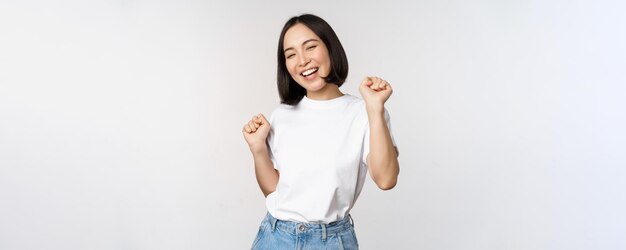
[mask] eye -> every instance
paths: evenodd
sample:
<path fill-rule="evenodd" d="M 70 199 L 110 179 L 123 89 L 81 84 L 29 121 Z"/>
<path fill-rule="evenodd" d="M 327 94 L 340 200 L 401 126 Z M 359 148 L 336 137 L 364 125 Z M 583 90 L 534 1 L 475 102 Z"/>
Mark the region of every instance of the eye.
<path fill-rule="evenodd" d="M 317 45 L 313 45 L 309 47 L 308 46 L 307 50 L 311 50 L 317 47 Z"/>
<path fill-rule="evenodd" d="M 294 54 L 290 54 L 285 57 L 288 59 L 289 59 L 293 57 L 294 56 L 296 55 Z"/>

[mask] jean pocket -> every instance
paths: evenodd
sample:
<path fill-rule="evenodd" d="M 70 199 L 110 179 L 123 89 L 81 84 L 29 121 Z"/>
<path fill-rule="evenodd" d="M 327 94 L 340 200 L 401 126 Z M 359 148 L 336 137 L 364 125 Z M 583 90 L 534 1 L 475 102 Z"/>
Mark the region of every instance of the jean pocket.
<path fill-rule="evenodd" d="M 355 234 L 352 228 L 350 228 L 338 233 L 337 236 L 339 243 L 339 247 L 338 245 L 337 249 L 350 250 L 355 250 L 359 249 L 359 246 L 357 241 L 356 240 Z"/>

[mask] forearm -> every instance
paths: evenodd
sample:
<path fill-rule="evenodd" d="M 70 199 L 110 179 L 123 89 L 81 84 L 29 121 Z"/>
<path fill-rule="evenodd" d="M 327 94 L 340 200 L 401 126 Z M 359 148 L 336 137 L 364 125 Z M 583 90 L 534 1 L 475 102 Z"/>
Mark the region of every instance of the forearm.
<path fill-rule="evenodd" d="M 278 181 L 279 175 L 278 171 L 274 168 L 273 164 L 269 156 L 269 152 L 267 147 L 262 147 L 251 150 L 253 155 L 255 167 L 255 172 L 257 181 L 262 193 L 266 196 L 275 191 Z"/>
<path fill-rule="evenodd" d="M 384 115 L 384 109 L 368 109 L 368 115 L 370 130 L 370 142 L 369 140 L 370 149 L 367 161 L 372 178 L 379 188 L 385 190 L 393 188 L 397 182 L 397 177 L 399 173 L 399 164 L 397 158 L 397 152 L 392 142 L 391 137 Z"/>

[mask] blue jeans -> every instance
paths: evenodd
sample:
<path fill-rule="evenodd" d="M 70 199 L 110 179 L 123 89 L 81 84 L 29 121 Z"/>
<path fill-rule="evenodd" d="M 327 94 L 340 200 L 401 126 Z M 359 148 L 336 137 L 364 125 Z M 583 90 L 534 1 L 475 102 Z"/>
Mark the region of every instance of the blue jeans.
<path fill-rule="evenodd" d="M 252 250 L 258 250 L 291 249 L 295 250 L 304 249 L 330 249 L 334 250 L 349 249 L 358 249 L 358 243 L 356 237 L 352 220 L 348 214 L 344 219 L 326 224 L 310 223 L 304 223 L 279 220 L 273 217 L 271 214 L 267 213 L 266 217 L 262 221 L 255 239 L 252 246 Z"/>

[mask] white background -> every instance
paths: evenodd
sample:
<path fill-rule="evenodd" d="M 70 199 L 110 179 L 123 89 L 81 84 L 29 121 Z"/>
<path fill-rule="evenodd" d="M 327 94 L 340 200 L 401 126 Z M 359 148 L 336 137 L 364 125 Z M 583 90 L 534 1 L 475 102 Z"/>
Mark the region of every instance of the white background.
<path fill-rule="evenodd" d="M 379 191 L 369 178 L 353 213 L 361 249 L 626 249 L 626 183 L 626 75 L 626 5 L 621 1 L 441 1 L 433 0 L 397 2 L 281 1 L 132 1 L 128 0 L 72 1 L 0 1 L 0 249 L 249 249 L 265 211 L 264 200 L 255 180 L 251 156 L 240 132 L 243 125 L 254 113 L 270 114 L 279 101 L 275 84 L 277 38 L 286 19 L 304 13 L 316 13 L 332 25 L 344 45 L 350 64 L 350 75 L 342 90 L 358 96 L 357 85 L 366 74 L 384 77 L 396 90 L 387 104 L 400 152 L 401 173 L 397 187 L 390 191 Z"/>

